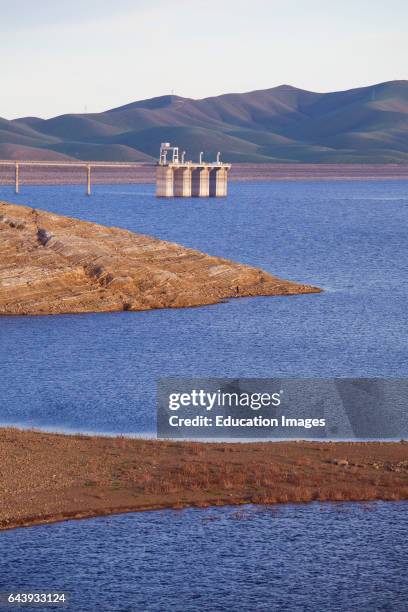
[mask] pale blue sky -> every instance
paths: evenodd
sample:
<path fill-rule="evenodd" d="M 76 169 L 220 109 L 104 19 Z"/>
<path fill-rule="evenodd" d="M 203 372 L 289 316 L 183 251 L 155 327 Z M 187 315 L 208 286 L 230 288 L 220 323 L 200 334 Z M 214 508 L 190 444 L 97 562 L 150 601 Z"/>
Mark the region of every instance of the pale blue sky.
<path fill-rule="evenodd" d="M 0 0 L 0 22 L 1 82 L 0 115 L 7 118 L 29 115 L 48 117 L 69 112 L 97 112 L 136 100 L 174 92 L 182 96 L 199 98 L 224 93 L 268 88 L 284 83 L 315 91 L 340 90 L 395 79 L 407 79 L 408 38 L 406 34 L 408 7 L 406 0 L 167 0 Z"/>

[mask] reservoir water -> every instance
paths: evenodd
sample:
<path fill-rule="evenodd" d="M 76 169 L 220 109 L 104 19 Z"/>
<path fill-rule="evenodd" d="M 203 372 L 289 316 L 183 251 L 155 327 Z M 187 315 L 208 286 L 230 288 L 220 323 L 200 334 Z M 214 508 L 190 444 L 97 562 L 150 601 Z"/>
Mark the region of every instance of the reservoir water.
<path fill-rule="evenodd" d="M 285 278 L 318 285 L 325 291 L 319 295 L 231 300 L 227 304 L 194 309 L 88 315 L 0 318 L 0 423 L 51 429 L 137 434 L 155 431 L 155 384 L 160 376 L 200 377 L 343 376 L 407 376 L 408 183 L 389 180 L 385 182 L 289 182 L 232 184 L 228 200 L 155 200 L 152 186 L 97 186 L 91 199 L 84 196 L 82 187 L 24 187 L 18 197 L 7 187 L 0 188 L 0 198 L 76 217 L 142 232 L 264 268 Z M 320 504 L 209 509 L 139 513 L 0 532 L 0 590 L 64 590 L 71 594 L 68 610 L 119 612 L 274 610 L 364 612 L 380 611 L 403 612 L 408 599 L 407 502 L 364 504 Z"/>
<path fill-rule="evenodd" d="M 239 611 L 292 612 L 405 612 L 408 599 L 408 518 L 408 502 L 365 504 L 303 504 L 269 507 L 250 506 L 139 513 L 0 532 L 0 590 L 43 590 L 66 591 L 71 597 L 68 609 L 77 612 L 99 611 L 104 612 L 235 612 Z M 39 610 L 25 607 L 20 610 Z"/>
<path fill-rule="evenodd" d="M 363 182 L 317 182 L 231 183 L 229 199 L 188 199 L 156 200 L 153 185 L 97 186 L 92 197 L 85 196 L 83 186 L 24 186 L 17 197 L 9 186 L 0 188 L 0 198 L 58 213 L 152 235 L 260 267 L 283 277 L 320 286 L 325 292 L 317 295 L 230 300 L 227 304 L 191 309 L 36 317 L 0 318 L 0 423 L 57 430 L 137 434 L 155 433 L 155 398 L 157 378 L 168 376 L 182 377 L 363 376 L 407 376 L 408 230 L 408 183 L 403 181 Z"/>

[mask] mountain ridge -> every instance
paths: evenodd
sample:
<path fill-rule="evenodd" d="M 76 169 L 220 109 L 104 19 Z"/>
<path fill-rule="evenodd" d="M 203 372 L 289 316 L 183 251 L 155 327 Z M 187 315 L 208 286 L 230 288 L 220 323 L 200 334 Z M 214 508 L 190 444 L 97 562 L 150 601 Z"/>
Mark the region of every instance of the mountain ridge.
<path fill-rule="evenodd" d="M 10 120 L 0 118 L 0 145 L 4 151 L 23 153 L 24 147 L 37 149 L 36 158 L 49 159 L 54 154 L 74 159 L 92 159 L 93 154 L 100 161 L 155 161 L 161 141 L 170 141 L 186 150 L 188 158 L 196 159 L 200 151 L 205 151 L 206 159 L 213 159 L 220 149 L 224 159 L 233 162 L 270 163 L 408 163 L 408 80 L 397 80 L 341 91 L 322 93 L 301 89 L 285 84 L 272 88 L 241 93 L 230 93 L 198 99 L 167 95 L 136 101 L 98 113 L 66 114 L 46 119 L 31 116 Z"/>

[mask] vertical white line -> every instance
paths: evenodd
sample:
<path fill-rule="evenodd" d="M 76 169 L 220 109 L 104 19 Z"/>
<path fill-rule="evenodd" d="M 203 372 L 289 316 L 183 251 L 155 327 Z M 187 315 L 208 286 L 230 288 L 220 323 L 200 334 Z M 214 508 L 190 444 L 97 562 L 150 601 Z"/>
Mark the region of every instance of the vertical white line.
<path fill-rule="evenodd" d="M 18 194 L 19 192 L 19 165 L 17 162 L 15 165 L 15 193 Z"/>

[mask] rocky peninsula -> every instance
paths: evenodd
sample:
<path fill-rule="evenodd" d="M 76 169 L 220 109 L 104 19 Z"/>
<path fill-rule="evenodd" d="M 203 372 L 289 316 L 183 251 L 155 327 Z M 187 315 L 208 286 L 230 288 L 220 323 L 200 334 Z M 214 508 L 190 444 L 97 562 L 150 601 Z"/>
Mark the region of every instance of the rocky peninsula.
<path fill-rule="evenodd" d="M 219 303 L 227 298 L 253 296 L 288 295 L 321 292 L 318 288 L 280 279 L 260 269 L 203 253 L 177 244 L 121 229 L 109 227 L 65 217 L 29 207 L 0 202 L 0 315 L 47 315 L 52 314 L 98 312 L 188 307 Z"/>

